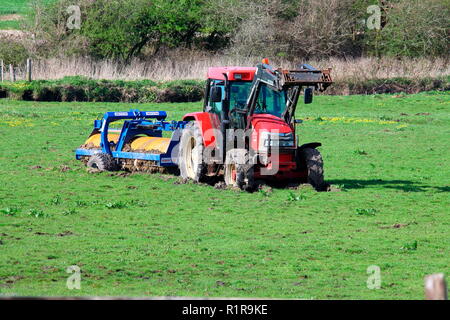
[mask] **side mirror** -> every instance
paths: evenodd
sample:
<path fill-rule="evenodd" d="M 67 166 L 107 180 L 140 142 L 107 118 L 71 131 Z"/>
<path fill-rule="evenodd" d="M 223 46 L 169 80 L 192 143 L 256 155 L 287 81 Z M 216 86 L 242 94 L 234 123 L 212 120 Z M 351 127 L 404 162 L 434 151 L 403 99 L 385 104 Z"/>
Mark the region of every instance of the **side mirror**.
<path fill-rule="evenodd" d="M 215 86 L 211 88 L 210 94 L 210 98 L 211 102 L 216 103 L 221 102 L 222 100 L 222 88 L 217 86 Z"/>
<path fill-rule="evenodd" d="M 311 104 L 313 101 L 313 89 L 309 87 L 304 90 L 304 103 L 307 104 Z"/>

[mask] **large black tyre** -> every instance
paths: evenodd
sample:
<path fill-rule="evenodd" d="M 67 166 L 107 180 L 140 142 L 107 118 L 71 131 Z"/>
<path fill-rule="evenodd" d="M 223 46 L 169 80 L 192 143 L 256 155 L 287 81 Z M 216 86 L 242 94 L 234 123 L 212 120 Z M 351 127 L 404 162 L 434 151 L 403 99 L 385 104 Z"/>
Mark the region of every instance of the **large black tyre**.
<path fill-rule="evenodd" d="M 300 158 L 302 162 L 307 170 L 308 174 L 308 182 L 318 191 L 328 191 L 329 185 L 324 181 L 324 177 L 323 160 L 321 155 L 319 151 L 313 148 L 305 148 L 300 150 Z"/>
<path fill-rule="evenodd" d="M 255 187 L 254 176 L 254 167 L 250 160 L 249 155 L 247 150 L 243 149 L 231 149 L 227 154 L 225 163 L 224 174 L 224 179 L 227 186 L 237 187 L 245 191 L 253 191 Z"/>
<path fill-rule="evenodd" d="M 116 162 L 114 158 L 108 154 L 104 153 L 100 153 L 91 156 L 87 163 L 87 167 L 95 170 L 103 172 L 104 171 L 112 171 L 117 170 L 117 166 Z"/>
<path fill-rule="evenodd" d="M 203 156 L 204 148 L 203 139 L 200 128 L 196 122 L 191 122 L 186 125 L 185 129 L 183 129 L 180 141 L 178 158 L 180 174 L 183 179 L 189 179 L 198 182 L 204 180 L 206 173 L 206 165 Z"/>

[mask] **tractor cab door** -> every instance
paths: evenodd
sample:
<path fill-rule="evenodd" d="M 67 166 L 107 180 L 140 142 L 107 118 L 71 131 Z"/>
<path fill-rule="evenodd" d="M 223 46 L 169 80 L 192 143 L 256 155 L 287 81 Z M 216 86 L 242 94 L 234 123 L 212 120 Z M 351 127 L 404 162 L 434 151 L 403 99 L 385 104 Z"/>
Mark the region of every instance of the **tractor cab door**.
<path fill-rule="evenodd" d="M 252 82 L 248 81 L 231 81 L 230 98 L 230 119 L 231 127 L 237 129 L 245 129 L 246 125 L 247 111 L 247 107 L 246 105 L 249 93 L 251 88 Z"/>
<path fill-rule="evenodd" d="M 223 120 L 221 115 L 223 108 L 223 101 L 225 98 L 225 82 L 220 80 L 210 80 L 209 87 L 210 87 L 210 91 L 208 95 L 208 100 L 205 111 L 206 112 L 217 114 L 221 122 Z M 220 102 L 216 102 L 212 101 L 212 97 L 211 93 L 213 89 L 214 88 L 219 88 L 222 94 L 222 98 Z"/>

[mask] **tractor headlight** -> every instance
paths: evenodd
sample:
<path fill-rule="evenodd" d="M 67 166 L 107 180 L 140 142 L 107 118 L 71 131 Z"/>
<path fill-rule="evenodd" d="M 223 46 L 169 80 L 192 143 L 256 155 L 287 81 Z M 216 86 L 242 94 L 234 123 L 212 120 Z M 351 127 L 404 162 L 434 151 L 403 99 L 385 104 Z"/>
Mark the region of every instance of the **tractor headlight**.
<path fill-rule="evenodd" d="M 294 141 L 289 141 L 271 140 L 265 140 L 264 142 L 264 146 L 267 147 L 294 147 Z"/>
<path fill-rule="evenodd" d="M 266 148 L 271 147 L 283 148 L 286 147 L 295 147 L 295 143 L 294 134 L 292 133 L 277 133 L 263 132 L 261 136 L 262 147 Z"/>

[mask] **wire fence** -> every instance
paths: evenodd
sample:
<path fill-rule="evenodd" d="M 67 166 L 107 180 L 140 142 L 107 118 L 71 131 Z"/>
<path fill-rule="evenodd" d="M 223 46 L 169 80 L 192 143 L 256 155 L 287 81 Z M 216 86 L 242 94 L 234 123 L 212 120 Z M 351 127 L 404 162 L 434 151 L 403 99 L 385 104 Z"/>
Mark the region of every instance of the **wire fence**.
<path fill-rule="evenodd" d="M 184 56 L 170 55 L 165 58 L 154 58 L 143 60 L 133 60 L 126 64 L 111 60 L 96 60 L 84 57 L 77 57 L 42 59 L 33 60 L 32 70 L 33 80 L 46 80 L 59 79 L 69 76 L 81 76 L 96 79 L 119 80 L 134 80 L 151 79 L 157 81 L 163 81 L 197 79 L 203 79 L 209 67 L 238 65 L 243 66 L 253 66 L 258 62 L 258 58 L 241 57 L 209 56 L 201 56 L 193 54 Z M 320 69 L 332 68 L 333 79 L 337 82 L 353 81 L 362 82 L 369 80 L 403 78 L 413 79 L 438 78 L 450 75 L 450 64 L 444 59 L 407 59 L 401 60 L 386 58 L 381 59 L 371 58 L 349 59 L 343 60 L 330 58 L 319 61 L 304 61 Z M 24 80 L 26 76 L 26 62 L 14 66 L 16 80 Z M 292 67 L 293 63 L 278 59 L 280 61 L 274 61 L 274 65 L 287 69 Z M 4 76 L 3 80 L 11 80 L 9 67 L 7 63 L 3 68 Z"/>
<path fill-rule="evenodd" d="M 21 64 L 17 66 L 9 65 L 5 65 L 2 60 L 1 62 L 0 60 L 0 81 L 20 81 L 31 80 L 33 79 L 27 77 L 29 71 L 31 76 L 31 61 L 30 59 L 25 63 Z M 26 66 L 30 63 L 28 67 Z M 27 71 L 28 68 L 28 72 Z"/>

